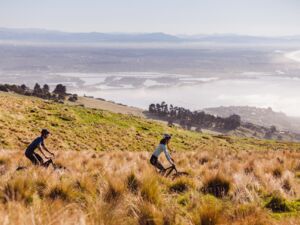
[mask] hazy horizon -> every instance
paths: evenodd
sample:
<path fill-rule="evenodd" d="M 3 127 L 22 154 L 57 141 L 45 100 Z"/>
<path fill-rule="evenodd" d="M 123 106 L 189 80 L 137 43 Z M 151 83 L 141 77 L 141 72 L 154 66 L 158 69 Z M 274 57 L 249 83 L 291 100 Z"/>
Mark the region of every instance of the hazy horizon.
<path fill-rule="evenodd" d="M 112 34 L 154 34 L 158 33 L 175 36 L 178 37 L 191 36 L 189 37 L 198 36 L 239 36 L 260 37 L 267 37 L 265 38 L 271 37 L 285 37 L 296 36 L 300 36 L 300 32 L 299 34 L 294 34 L 274 35 L 259 35 L 244 33 L 220 33 L 216 32 L 212 33 L 196 33 L 192 34 L 182 33 L 170 33 L 161 31 L 141 32 L 136 31 L 128 32 L 123 32 L 119 31 L 109 32 L 96 31 L 92 30 L 88 31 L 71 31 L 56 29 L 51 29 L 40 27 L 8 27 L 0 26 L 0 29 L 14 30 L 25 31 L 55 32 L 67 33 L 76 34 L 82 33 L 87 34 L 97 33 Z"/>
<path fill-rule="evenodd" d="M 233 34 L 263 36 L 281 36 L 300 35 L 298 29 L 300 26 L 300 2 L 295 0 L 254 0 L 250 1 L 244 0 L 228 0 L 224 1 L 212 0 L 192 0 L 188 2 L 180 0 L 166 0 L 162 1 L 156 0 L 151 1 L 139 0 L 122 1 L 118 0 L 104 1 L 88 0 L 90 1 L 70 0 L 45 0 L 40 2 L 32 0 L 21 1 L 13 0 L 2 0 L 0 4 L 0 27 L 15 28 L 39 28 L 51 30 L 59 30 L 69 32 L 101 32 L 108 33 L 115 32 L 128 33 L 137 32 L 146 33 L 161 32 L 171 34 L 186 34 L 190 35 L 205 34 Z"/>

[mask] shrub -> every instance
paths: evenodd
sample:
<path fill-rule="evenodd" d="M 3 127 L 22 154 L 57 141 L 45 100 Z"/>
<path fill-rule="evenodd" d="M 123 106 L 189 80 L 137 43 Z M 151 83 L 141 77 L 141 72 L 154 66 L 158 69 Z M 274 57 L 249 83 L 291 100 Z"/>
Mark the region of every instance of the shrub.
<path fill-rule="evenodd" d="M 292 187 L 290 180 L 286 179 L 283 181 L 283 183 L 282 188 L 287 192 L 291 191 Z"/>
<path fill-rule="evenodd" d="M 161 194 L 160 187 L 159 187 L 157 179 L 155 177 L 153 178 L 145 178 L 143 181 L 141 189 L 141 194 L 143 199 L 151 203 L 158 204 L 160 203 L 160 196 Z"/>
<path fill-rule="evenodd" d="M 42 181 L 38 181 L 35 183 L 35 187 L 37 192 L 39 196 L 39 197 L 43 198 L 44 197 L 46 193 L 45 193 L 47 185 L 46 182 Z"/>
<path fill-rule="evenodd" d="M 224 177 L 220 176 L 221 175 L 216 175 L 216 176 L 209 179 L 205 182 L 203 187 L 202 188 L 202 192 L 206 194 L 211 194 L 216 197 L 219 198 L 221 198 L 227 196 L 230 189 L 230 181 Z"/>
<path fill-rule="evenodd" d="M 188 191 L 189 187 L 188 186 L 185 182 L 181 181 L 180 181 L 178 182 L 177 182 L 171 185 L 169 189 L 172 192 L 180 193 Z"/>
<path fill-rule="evenodd" d="M 256 204 L 251 203 L 249 204 L 245 204 L 239 205 L 235 208 L 232 211 L 227 219 L 227 221 L 235 221 L 231 224 L 238 225 L 271 225 L 274 223 L 273 222 L 269 215 L 267 211 L 257 206 Z"/>
<path fill-rule="evenodd" d="M 180 195 L 177 202 L 179 202 L 177 203 L 181 205 L 184 206 L 188 205 L 189 201 L 189 196 L 187 195 Z"/>
<path fill-rule="evenodd" d="M 0 159 L 0 166 L 8 164 L 7 163 L 7 159 L 1 158 Z"/>
<path fill-rule="evenodd" d="M 193 215 L 193 218 L 192 218 L 195 225 L 213 225 L 218 224 L 221 220 L 222 222 L 222 207 L 221 203 L 216 200 L 212 198 L 206 198 L 200 202 L 200 207 L 197 208 Z"/>
<path fill-rule="evenodd" d="M 1 194 L 1 198 L 4 203 L 6 203 L 10 201 L 17 201 L 22 202 L 26 204 L 29 204 L 33 201 L 34 187 L 30 179 L 27 179 L 22 177 L 18 177 L 13 180 L 7 181 L 9 182 L 5 185 L 3 190 Z"/>
<path fill-rule="evenodd" d="M 139 210 L 138 217 L 138 221 L 139 225 L 163 225 L 163 217 L 161 213 L 153 205 L 149 203 L 144 203 L 140 205 Z"/>
<path fill-rule="evenodd" d="M 140 184 L 135 174 L 133 173 L 131 173 L 127 178 L 127 187 L 132 193 L 137 194 Z"/>
<path fill-rule="evenodd" d="M 63 201 L 69 201 L 70 199 L 70 193 L 66 189 L 61 186 L 55 186 L 55 187 L 51 189 L 48 195 L 49 198 L 53 200 L 55 200 L 59 199 Z"/>
<path fill-rule="evenodd" d="M 183 178 L 181 178 L 177 180 L 169 186 L 169 190 L 172 192 L 178 193 L 182 193 L 188 191 L 190 187 L 194 186 L 193 185 L 191 181 L 187 179 Z"/>
<path fill-rule="evenodd" d="M 104 196 L 104 200 L 109 203 L 116 202 L 120 199 L 124 191 L 124 188 L 122 183 L 117 180 L 116 179 L 113 183 L 110 179 L 108 182 L 108 187 L 106 192 Z"/>
<path fill-rule="evenodd" d="M 204 164 L 209 162 L 209 158 L 205 156 L 199 159 L 199 164 L 204 165 Z"/>
<path fill-rule="evenodd" d="M 279 178 L 283 177 L 282 176 L 282 168 L 278 167 L 274 169 L 272 173 L 273 177 L 278 179 Z"/>
<path fill-rule="evenodd" d="M 285 199 L 279 196 L 273 196 L 270 200 L 265 206 L 266 208 L 270 209 L 274 212 L 290 212 L 291 210 L 287 203 Z"/>

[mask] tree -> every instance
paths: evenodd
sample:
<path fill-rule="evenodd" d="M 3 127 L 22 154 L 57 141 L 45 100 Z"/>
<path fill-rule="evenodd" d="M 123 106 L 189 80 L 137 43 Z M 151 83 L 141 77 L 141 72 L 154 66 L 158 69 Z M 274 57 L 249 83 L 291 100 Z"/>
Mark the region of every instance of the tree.
<path fill-rule="evenodd" d="M 76 94 L 71 95 L 68 99 L 68 101 L 75 102 L 78 100 L 78 95 Z"/>
<path fill-rule="evenodd" d="M 65 96 L 66 94 L 66 86 L 62 85 L 63 84 L 58 84 L 55 88 L 53 92 L 55 94 L 62 95 L 60 96 Z"/>
<path fill-rule="evenodd" d="M 9 89 L 4 85 L 0 85 L 0 91 L 5 92 L 9 92 Z"/>
<path fill-rule="evenodd" d="M 21 87 L 22 90 L 24 91 L 28 90 L 28 87 L 24 84 L 22 84 Z"/>
<path fill-rule="evenodd" d="M 233 130 L 240 126 L 241 124 L 241 117 L 239 115 L 233 114 L 235 115 L 232 115 L 225 119 L 224 129 L 229 130 Z"/>
<path fill-rule="evenodd" d="M 156 108 L 155 104 L 150 104 L 149 107 L 149 112 L 151 113 L 155 113 L 156 112 Z"/>
<path fill-rule="evenodd" d="M 37 82 L 34 87 L 33 94 L 35 96 L 41 96 L 42 92 L 42 90 L 39 84 Z"/>
<path fill-rule="evenodd" d="M 45 84 L 44 85 L 42 90 L 44 94 L 48 94 L 50 90 L 50 89 L 49 85 Z"/>

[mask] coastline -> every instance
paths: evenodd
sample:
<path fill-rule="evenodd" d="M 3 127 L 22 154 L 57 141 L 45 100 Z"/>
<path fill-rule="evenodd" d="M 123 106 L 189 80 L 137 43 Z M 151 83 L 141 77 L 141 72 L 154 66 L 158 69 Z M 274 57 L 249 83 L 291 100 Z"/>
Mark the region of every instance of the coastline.
<path fill-rule="evenodd" d="M 285 57 L 294 61 L 299 62 L 300 62 L 300 50 L 295 51 L 291 52 L 285 54 Z"/>

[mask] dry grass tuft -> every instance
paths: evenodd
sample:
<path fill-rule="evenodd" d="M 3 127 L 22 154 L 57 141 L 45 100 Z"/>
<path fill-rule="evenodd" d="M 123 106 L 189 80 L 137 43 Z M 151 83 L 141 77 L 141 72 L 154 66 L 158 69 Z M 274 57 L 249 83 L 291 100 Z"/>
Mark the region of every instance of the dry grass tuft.
<path fill-rule="evenodd" d="M 278 179 L 282 177 L 283 169 L 280 167 L 278 167 L 274 169 L 272 173 L 274 177 Z"/>
<path fill-rule="evenodd" d="M 149 203 L 148 203 L 145 202 L 141 204 L 139 208 L 138 219 L 138 224 L 141 225 L 164 225 L 163 216 L 160 210 L 156 209 L 155 206 Z"/>
<path fill-rule="evenodd" d="M 223 224 L 221 223 L 224 219 L 222 212 L 223 208 L 221 204 L 220 204 L 214 199 L 210 197 L 201 201 L 200 205 L 196 210 L 193 215 L 193 221 L 194 225 L 212 225 Z"/>
<path fill-rule="evenodd" d="M 134 194 L 137 194 L 139 189 L 141 185 L 135 174 L 132 171 L 132 174 L 131 172 L 127 178 L 127 186 L 128 190 Z"/>
<path fill-rule="evenodd" d="M 72 195 L 71 191 L 73 191 L 69 189 L 64 185 L 57 185 L 50 189 L 50 190 L 47 196 L 48 197 L 52 200 L 60 200 L 68 202 L 72 199 Z"/>
<path fill-rule="evenodd" d="M 218 175 L 208 178 L 204 183 L 204 185 L 201 190 L 202 190 L 202 192 L 206 194 L 210 194 L 218 198 L 222 198 L 228 195 L 230 189 L 231 183 L 231 181 L 224 176 L 219 174 L 216 174 Z"/>
<path fill-rule="evenodd" d="M 147 201 L 156 205 L 160 204 L 161 202 L 161 194 L 162 192 L 156 176 L 154 177 L 145 177 L 142 182 L 141 191 L 141 195 L 143 199 Z"/>
<path fill-rule="evenodd" d="M 182 177 L 175 180 L 175 181 L 170 184 L 169 189 L 171 192 L 180 193 L 186 192 L 192 187 L 194 187 L 194 185 L 191 180 L 187 178 Z"/>
<path fill-rule="evenodd" d="M 118 202 L 121 198 L 125 190 L 124 189 L 123 181 L 122 183 L 120 180 L 114 179 L 116 180 L 110 179 L 108 181 L 108 186 L 105 194 L 104 195 L 104 200 L 109 203 L 114 203 Z"/>

